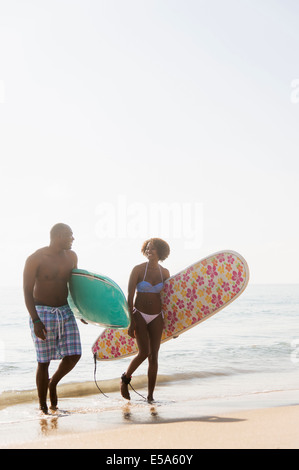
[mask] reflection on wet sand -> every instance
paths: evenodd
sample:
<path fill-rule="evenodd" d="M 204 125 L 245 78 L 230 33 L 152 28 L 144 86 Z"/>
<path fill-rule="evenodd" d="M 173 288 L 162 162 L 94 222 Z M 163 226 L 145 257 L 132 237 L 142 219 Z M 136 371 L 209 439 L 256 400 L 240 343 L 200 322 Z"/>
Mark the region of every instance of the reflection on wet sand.
<path fill-rule="evenodd" d="M 122 408 L 123 417 L 124 421 L 128 422 L 128 421 L 133 423 L 136 422 L 140 422 L 140 414 L 138 418 L 138 416 L 137 409 L 139 412 L 139 408 L 135 409 L 130 402 L 127 402 L 129 403 L 124 404 Z M 150 424 L 151 423 L 159 418 L 159 414 L 158 413 L 157 408 L 155 405 L 151 404 L 149 408 L 149 414 L 152 419 L 151 418 L 148 422 L 145 418 L 145 416 L 143 416 L 143 423 L 147 422 Z M 136 412 L 134 415 L 134 409 Z"/>
<path fill-rule="evenodd" d="M 51 417 L 49 418 L 44 418 L 40 420 L 40 426 L 41 434 L 44 436 L 49 436 L 53 431 L 57 431 L 58 429 L 58 417 Z"/>

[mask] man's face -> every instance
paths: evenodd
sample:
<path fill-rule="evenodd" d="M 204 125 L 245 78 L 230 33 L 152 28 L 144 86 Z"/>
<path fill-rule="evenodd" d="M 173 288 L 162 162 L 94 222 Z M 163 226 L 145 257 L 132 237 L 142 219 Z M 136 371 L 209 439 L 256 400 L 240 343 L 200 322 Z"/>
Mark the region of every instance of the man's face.
<path fill-rule="evenodd" d="M 61 232 L 60 236 L 60 240 L 62 248 L 66 250 L 70 250 L 72 248 L 72 244 L 74 240 L 73 233 L 71 229 L 69 228 L 67 228 Z"/>

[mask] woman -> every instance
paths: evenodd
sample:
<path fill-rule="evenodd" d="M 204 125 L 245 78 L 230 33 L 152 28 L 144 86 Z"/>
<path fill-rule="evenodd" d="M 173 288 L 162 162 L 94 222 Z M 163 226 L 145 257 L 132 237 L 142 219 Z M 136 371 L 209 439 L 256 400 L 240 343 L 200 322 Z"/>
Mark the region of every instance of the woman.
<path fill-rule="evenodd" d="M 131 320 L 128 333 L 132 338 L 136 338 L 138 349 L 138 354 L 131 362 L 127 370 L 121 377 L 121 393 L 124 398 L 130 399 L 130 395 L 128 391 L 128 385 L 134 372 L 147 357 L 148 359 L 148 401 L 152 403 L 158 368 L 158 353 L 164 324 L 160 293 L 163 287 L 164 281 L 170 276 L 169 271 L 159 265 L 159 261 L 165 260 L 168 256 L 170 251 L 169 246 L 165 241 L 159 238 L 152 238 L 144 242 L 141 251 L 147 258 L 148 262 L 135 266 L 132 271 L 129 281 L 128 294 L 128 303 L 130 312 Z M 135 303 L 134 301 L 135 291 L 136 293 Z"/>

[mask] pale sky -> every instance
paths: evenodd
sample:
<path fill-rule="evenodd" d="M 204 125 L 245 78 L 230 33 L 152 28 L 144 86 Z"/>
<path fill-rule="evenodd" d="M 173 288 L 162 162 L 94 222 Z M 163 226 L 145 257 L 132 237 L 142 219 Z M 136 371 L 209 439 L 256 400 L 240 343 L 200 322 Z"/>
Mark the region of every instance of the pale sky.
<path fill-rule="evenodd" d="M 299 62 L 299 2 L 292 0 L 0 0 L 0 148 L 1 240 L 2 256 L 1 283 L 20 284 L 25 258 L 38 248 L 49 244 L 49 229 L 57 222 L 66 222 L 72 227 L 75 238 L 73 248 L 79 256 L 79 267 L 108 275 L 126 289 L 129 274 L 134 265 L 144 261 L 139 251 L 143 240 L 153 236 L 165 238 L 170 243 L 171 255 L 164 263 L 172 274 L 214 252 L 229 249 L 240 252 L 248 260 L 252 283 L 298 283 L 299 187 Z"/>

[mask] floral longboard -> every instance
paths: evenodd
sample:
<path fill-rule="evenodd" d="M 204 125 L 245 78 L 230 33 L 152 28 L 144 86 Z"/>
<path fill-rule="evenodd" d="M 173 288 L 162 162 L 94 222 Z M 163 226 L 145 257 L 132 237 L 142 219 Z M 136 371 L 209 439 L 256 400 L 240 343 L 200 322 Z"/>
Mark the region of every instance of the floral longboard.
<path fill-rule="evenodd" d="M 222 251 L 214 254 L 197 262 L 181 271 L 167 280 L 161 292 L 162 308 L 164 315 L 164 329 L 162 335 L 161 344 L 179 335 L 214 315 L 240 296 L 247 286 L 249 279 L 249 269 L 244 257 L 233 251 Z M 113 360 L 130 356 L 136 354 L 137 350 L 136 341 L 128 335 L 128 329 L 118 329 L 106 328 L 92 346 L 92 352 L 99 361 Z"/>

